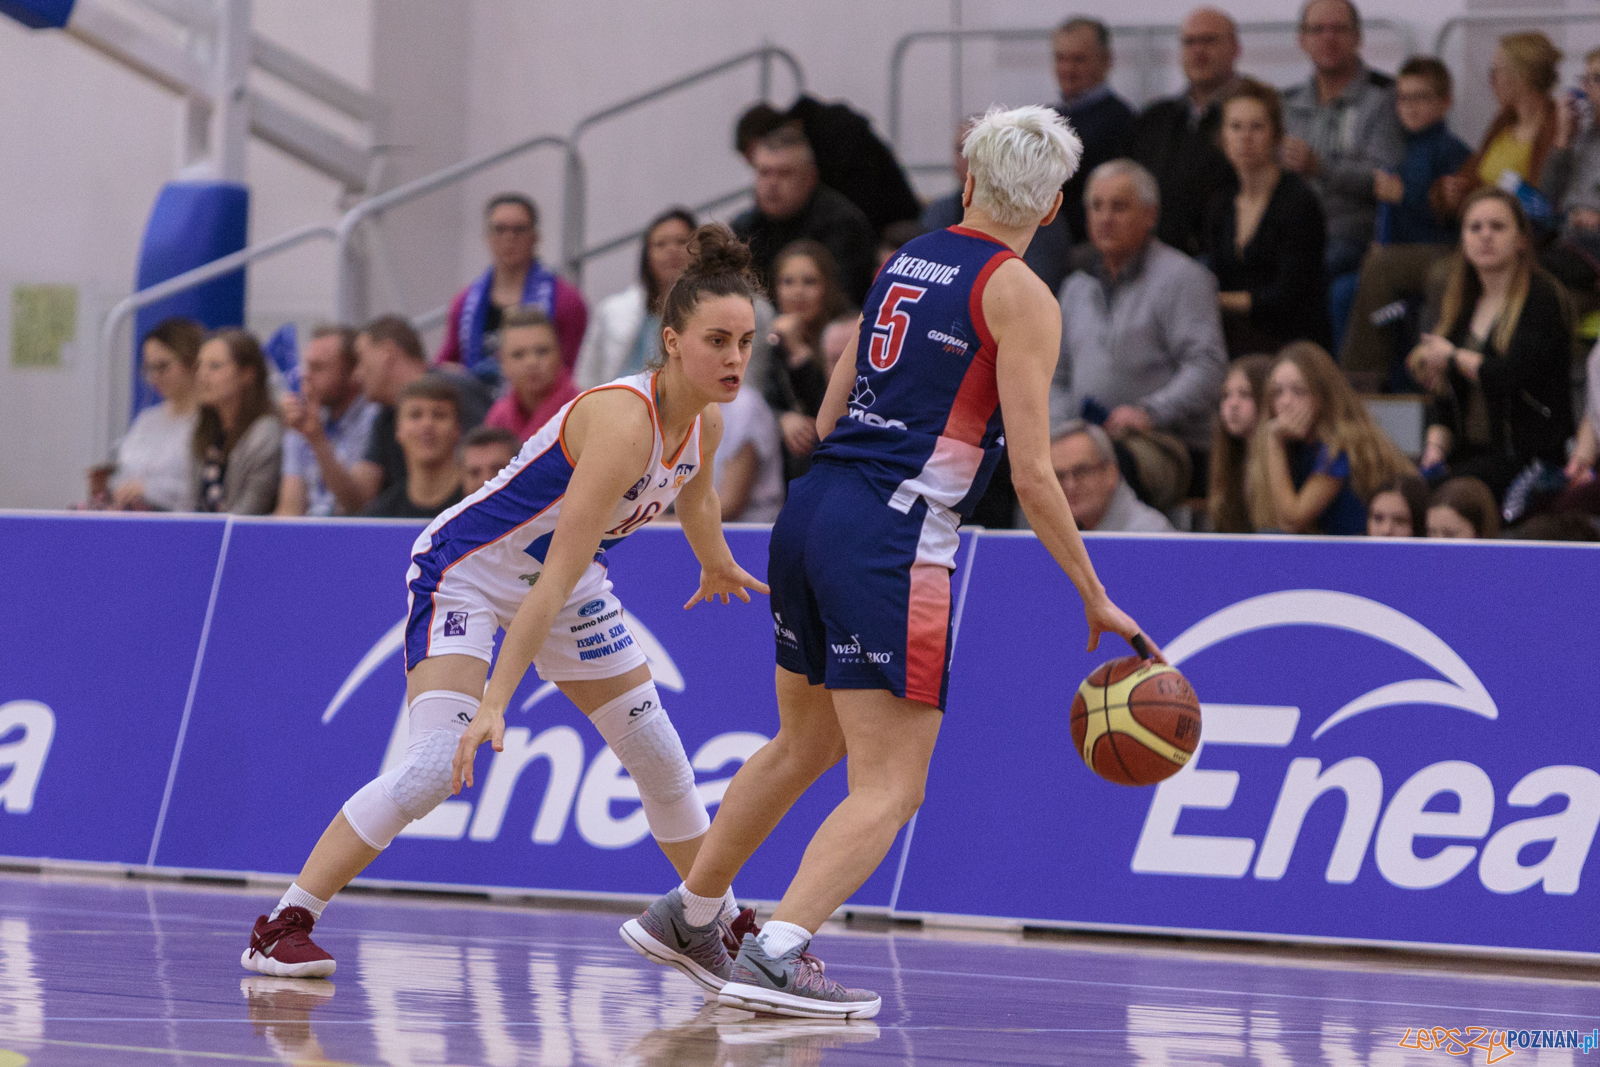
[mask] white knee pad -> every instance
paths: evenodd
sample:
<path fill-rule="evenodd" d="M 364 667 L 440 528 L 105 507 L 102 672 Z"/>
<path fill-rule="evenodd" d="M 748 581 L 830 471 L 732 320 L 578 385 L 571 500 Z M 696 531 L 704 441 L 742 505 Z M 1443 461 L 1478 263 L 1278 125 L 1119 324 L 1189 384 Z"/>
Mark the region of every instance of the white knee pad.
<path fill-rule="evenodd" d="M 479 706 L 476 699 L 455 691 L 429 691 L 412 700 L 409 712 L 410 741 L 400 764 L 367 784 L 347 801 L 342 810 L 353 830 L 372 848 L 385 849 L 409 822 L 424 817 L 450 795 L 453 758 L 461 738 Z"/>
<path fill-rule="evenodd" d="M 647 682 L 614 699 L 589 716 L 636 784 L 653 835 L 659 842 L 670 843 L 692 839 L 706 832 L 711 822 L 695 786 L 694 775 L 678 734 L 661 705 L 654 682 Z"/>

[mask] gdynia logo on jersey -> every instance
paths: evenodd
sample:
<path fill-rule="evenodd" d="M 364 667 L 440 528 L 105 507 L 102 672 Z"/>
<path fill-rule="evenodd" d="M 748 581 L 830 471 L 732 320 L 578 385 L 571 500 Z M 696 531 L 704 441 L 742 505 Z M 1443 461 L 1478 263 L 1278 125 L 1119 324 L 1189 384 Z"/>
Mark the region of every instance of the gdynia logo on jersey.
<path fill-rule="evenodd" d="M 1230 810 L 1242 777 L 1238 771 L 1204 768 L 1204 754 L 1216 745 L 1285 748 L 1297 739 L 1300 707 L 1205 703 L 1201 746 L 1187 766 L 1156 789 L 1130 863 L 1134 873 L 1276 880 L 1284 878 L 1309 810 L 1325 793 L 1341 793 L 1345 809 L 1330 855 L 1314 857 L 1329 883 L 1348 884 L 1358 879 L 1370 849 L 1378 874 L 1396 888 L 1421 891 L 1450 883 L 1476 861 L 1478 881 L 1489 891 L 1506 895 L 1541 885 L 1546 894 L 1573 895 L 1600 822 L 1600 774 L 1583 766 L 1552 765 L 1523 774 L 1503 795 L 1509 809 L 1533 808 L 1564 797 L 1565 810 L 1506 823 L 1490 835 L 1497 799 L 1496 785 L 1484 769 L 1464 758 L 1447 758 L 1417 770 L 1387 795 L 1379 760 L 1351 755 L 1327 767 L 1313 754 L 1289 759 L 1275 805 L 1257 837 L 1205 836 L 1177 831 L 1185 810 Z M 1361 714 L 1403 706 L 1434 705 L 1497 721 L 1501 710 L 1470 667 L 1440 638 L 1408 615 L 1364 597 L 1324 590 L 1292 590 L 1258 596 L 1226 607 L 1190 627 L 1165 647 L 1173 666 L 1239 635 L 1282 627 L 1320 627 L 1363 635 L 1403 651 L 1441 677 L 1394 681 L 1349 701 L 1322 720 L 1305 740 L 1312 743 Z M 1527 845 L 1536 861 L 1524 866 L 1518 856 Z M 1417 839 L 1453 839 L 1443 848 Z"/>
<path fill-rule="evenodd" d="M 566 724 L 547 725 L 538 732 L 516 720 L 559 691 L 554 683 L 544 682 L 508 716 L 501 752 L 493 753 L 487 774 L 480 779 L 476 794 L 447 800 L 426 817 L 410 824 L 399 836 L 487 843 L 498 840 L 515 792 L 526 771 L 542 760 L 548 764 L 548 776 L 535 769 L 527 777 L 531 788 L 542 783 L 542 798 L 530 833 L 534 844 L 553 845 L 562 842 L 570 822 L 587 845 L 614 850 L 639 844 L 649 837 L 648 821 L 638 803 L 638 789 L 615 756 L 587 726 L 580 730 Z M 741 731 L 717 734 L 689 753 L 692 768 L 704 774 L 722 772 L 722 776 L 696 786 L 708 807 L 720 803 L 735 770 L 769 740 L 762 734 Z M 682 693 L 687 686 L 684 677 L 665 647 L 636 616 L 615 609 L 579 625 L 584 628 L 618 617 L 627 638 L 642 650 L 659 691 Z M 377 641 L 345 679 L 322 715 L 322 724 L 329 724 L 360 687 L 404 646 L 407 620 L 402 619 Z M 408 710 L 403 696 L 378 773 L 387 772 L 402 760 L 409 738 Z M 31 729 L 21 742 L 39 747 L 39 766 L 51 732 Z M 8 800 L 19 777 L 0 783 L 0 801 Z M 579 613 L 602 611 L 606 602 L 600 598 L 585 604 Z M 0 737 L 6 736 L 6 713 L 13 705 L 0 706 Z M 0 769 L 5 766 L 7 747 L 0 744 Z M 591 756 L 585 746 L 601 745 Z M 33 786 L 25 783 L 30 801 Z"/>

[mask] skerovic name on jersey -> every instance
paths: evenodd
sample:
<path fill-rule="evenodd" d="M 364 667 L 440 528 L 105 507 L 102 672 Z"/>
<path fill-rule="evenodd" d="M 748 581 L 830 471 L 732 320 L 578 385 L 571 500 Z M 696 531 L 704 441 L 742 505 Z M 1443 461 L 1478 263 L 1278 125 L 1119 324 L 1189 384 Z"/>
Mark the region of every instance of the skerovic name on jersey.
<path fill-rule="evenodd" d="M 962 270 L 960 266 L 943 264 L 908 255 L 900 255 L 890 264 L 885 273 L 943 285 L 951 285 Z"/>

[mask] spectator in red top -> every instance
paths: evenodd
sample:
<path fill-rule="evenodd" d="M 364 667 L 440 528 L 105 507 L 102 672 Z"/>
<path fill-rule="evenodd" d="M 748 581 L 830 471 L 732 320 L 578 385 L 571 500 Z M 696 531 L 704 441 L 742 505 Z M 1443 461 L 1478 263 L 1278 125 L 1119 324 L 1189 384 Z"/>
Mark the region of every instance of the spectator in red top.
<path fill-rule="evenodd" d="M 515 434 L 520 441 L 525 441 L 579 393 L 568 369 L 563 366 L 556 328 L 542 311 L 535 307 L 516 307 L 505 310 L 501 329 L 500 363 L 508 388 L 506 394 L 492 405 L 484 425 L 501 427 Z"/>
<path fill-rule="evenodd" d="M 447 317 L 445 339 L 435 363 L 457 363 L 495 385 L 500 381 L 500 369 L 495 361 L 500 328 L 505 310 L 521 306 L 537 307 L 554 323 L 563 365 L 569 372 L 575 364 L 587 324 L 588 311 L 579 290 L 544 267 L 536 255 L 539 238 L 537 209 L 532 200 L 520 194 L 504 193 L 492 197 L 485 208 L 486 238 L 493 265 L 455 297 Z"/>

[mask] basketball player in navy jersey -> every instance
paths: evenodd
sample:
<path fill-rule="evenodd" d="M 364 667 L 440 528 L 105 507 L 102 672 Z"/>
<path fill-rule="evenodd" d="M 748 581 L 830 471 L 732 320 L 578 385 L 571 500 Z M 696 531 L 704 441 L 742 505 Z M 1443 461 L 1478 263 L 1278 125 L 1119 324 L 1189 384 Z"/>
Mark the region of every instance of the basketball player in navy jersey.
<path fill-rule="evenodd" d="M 801 1017 L 870 1018 L 881 1006 L 877 994 L 841 987 L 806 950 L 813 932 L 864 883 L 922 800 L 927 770 L 942 718 L 948 678 L 952 574 L 959 526 L 981 496 L 999 457 L 1004 432 L 1018 496 L 1034 530 L 1073 583 L 1085 605 L 1090 651 L 1104 631 L 1122 635 L 1146 654 L 1156 655 L 1133 620 L 1113 604 L 1097 577 L 1049 460 L 1048 391 L 1059 353 L 1060 314 L 1056 299 L 1020 257 L 1039 226 L 1049 224 L 1061 206 L 1060 188 L 1079 163 L 1080 141 L 1050 108 L 989 112 L 967 135 L 963 223 L 907 242 L 881 271 L 865 303 L 855 358 L 839 361 L 818 417 L 819 446 L 807 476 L 796 481 L 772 533 L 768 575 L 777 646 L 780 733 L 738 771 L 684 883 L 623 928 L 623 938 L 651 959 L 677 966 L 719 942 L 715 922 L 733 877 L 803 791 L 847 754 L 850 792 L 814 835 L 797 874 L 764 931 L 746 935 L 718 997 L 724 1005 Z"/>

